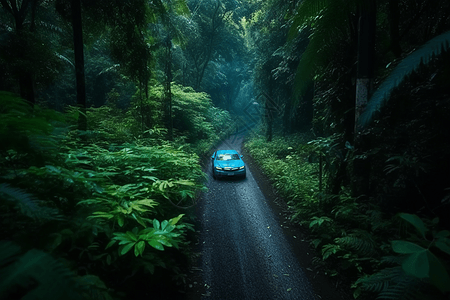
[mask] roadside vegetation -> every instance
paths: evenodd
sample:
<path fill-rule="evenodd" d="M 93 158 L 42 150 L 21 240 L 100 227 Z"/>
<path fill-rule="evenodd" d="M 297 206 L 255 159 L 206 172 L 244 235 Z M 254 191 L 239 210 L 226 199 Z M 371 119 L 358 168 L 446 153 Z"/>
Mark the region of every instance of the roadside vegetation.
<path fill-rule="evenodd" d="M 112 299 L 122 294 L 132 298 L 145 295 L 147 291 L 137 287 L 144 283 L 156 297 L 163 297 L 174 283 L 180 290 L 186 279 L 190 252 L 188 233 L 194 231 L 192 210 L 187 209 L 195 204 L 196 193 L 204 189 L 204 176 L 198 155 L 208 151 L 224 132 L 214 130 L 224 121 L 231 122 L 228 114 L 212 107 L 208 96 L 191 92 L 190 97 L 183 95 L 183 102 L 174 101 L 175 105 L 189 105 L 193 108 L 189 113 L 205 120 L 198 125 L 205 134 L 201 140 L 196 136 L 190 139 L 180 133 L 173 142 L 163 140 L 166 130 L 156 127 L 141 133 L 138 120 L 113 106 L 88 109 L 87 114 L 91 131 L 81 132 L 76 130 L 77 109 L 64 114 L 36 106 L 32 108 L 22 99 L 4 92 L 0 93 L 1 117 L 0 126 L 1 148 L 0 175 L 2 179 L 0 186 L 2 235 L 0 262 L 2 278 L 0 294 L 4 299 L 24 296 L 52 299 L 67 297 L 74 299 Z M 211 117 L 221 112 L 224 119 Z M 183 123 L 180 128 L 187 128 L 192 125 Z M 45 276 L 39 271 L 46 269 Z"/>
<path fill-rule="evenodd" d="M 0 299 L 135 299 L 145 297 L 156 299 L 177 299 L 186 282 L 194 230 L 194 212 L 197 194 L 205 189 L 201 159 L 235 128 L 230 108 L 230 97 L 238 91 L 238 86 L 225 82 L 232 79 L 229 71 L 244 65 L 237 61 L 231 66 L 234 57 L 244 56 L 246 50 L 238 41 L 240 37 L 233 25 L 239 18 L 231 13 L 237 6 L 233 3 L 217 3 L 207 0 L 201 5 L 194 1 L 44 1 L 34 0 L 0 1 L 0 180 Z M 214 76 L 220 68 L 222 75 L 219 79 Z"/>
<path fill-rule="evenodd" d="M 311 243 L 321 256 L 315 260 L 331 276 L 340 277 L 357 299 L 448 299 L 450 292 L 450 224 L 447 217 L 449 210 L 449 131 L 442 128 L 450 128 L 447 116 L 450 112 L 450 96 L 447 83 L 449 66 L 449 4 L 442 0 L 433 4 L 442 9 L 437 15 L 431 10 L 429 1 L 300 1 L 290 4 L 274 0 L 267 3 L 257 16 L 262 22 L 254 23 L 268 39 L 252 39 L 260 53 L 256 63 L 255 80 L 263 114 L 262 124 L 247 141 L 245 147 L 266 172 L 291 209 L 291 220 L 309 231 Z"/>
<path fill-rule="evenodd" d="M 271 180 L 274 186 L 289 206 L 291 222 L 300 226 L 308 233 L 310 243 L 318 252 L 320 256 L 315 258 L 315 264 L 328 275 L 334 277 L 338 276 L 341 283 L 351 285 L 354 297 L 358 299 L 371 299 L 374 293 L 381 299 L 404 297 L 426 299 L 444 299 L 442 293 L 446 291 L 448 254 L 449 233 L 437 218 L 420 218 L 415 214 L 405 213 L 399 208 L 393 210 L 368 201 L 362 201 L 362 197 L 352 197 L 350 189 L 343 186 L 339 194 L 330 194 L 329 189 L 329 181 L 333 175 L 333 166 L 341 153 L 336 149 L 327 152 L 336 146 L 336 138 L 311 140 L 311 134 L 294 134 L 286 137 L 275 137 L 272 142 L 267 142 L 264 136 L 260 135 L 253 136 L 244 146 Z"/>

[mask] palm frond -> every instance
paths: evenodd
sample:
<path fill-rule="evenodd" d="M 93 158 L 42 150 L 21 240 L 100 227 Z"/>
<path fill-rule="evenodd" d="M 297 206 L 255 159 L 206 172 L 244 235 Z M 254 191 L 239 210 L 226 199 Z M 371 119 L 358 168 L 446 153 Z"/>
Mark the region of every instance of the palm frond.
<path fill-rule="evenodd" d="M 58 58 L 72 66 L 74 69 L 75 67 L 75 66 L 73 62 L 68 58 L 56 52 L 55 51 L 55 56 L 58 57 Z"/>
<path fill-rule="evenodd" d="M 432 39 L 420 48 L 409 55 L 401 61 L 387 78 L 383 82 L 375 92 L 369 101 L 364 112 L 359 119 L 361 126 L 367 126 L 373 118 L 376 112 L 380 110 L 385 104 L 393 90 L 401 84 L 405 78 L 418 68 L 422 64 L 428 64 L 434 57 L 439 55 L 445 51 L 447 51 L 450 46 L 450 30 Z"/>
<path fill-rule="evenodd" d="M 314 20 L 314 24 L 310 27 L 303 27 L 302 31 L 312 32 L 309 36 L 309 43 L 301 57 L 297 70 L 294 86 L 296 95 L 302 95 L 306 90 L 310 83 L 314 78 L 315 74 L 318 74 L 320 69 L 325 68 L 330 58 L 335 51 L 335 43 L 344 39 L 343 34 L 346 30 L 346 27 L 348 23 L 349 11 L 356 8 L 349 2 L 344 3 L 341 1 L 331 1 L 321 10 Z"/>
<path fill-rule="evenodd" d="M 6 248 L 8 250 L 0 252 L 0 263 L 8 260 L 11 261 L 11 254 L 15 255 L 13 261 L 0 268 L 0 299 L 6 299 L 20 290 L 21 295 L 21 299 L 82 299 L 79 289 L 75 281 L 75 274 L 63 264 L 48 254 L 35 249 L 29 251 L 22 255 L 17 255 L 18 250 L 16 246 L 9 242 L 2 241 L 0 244 L 0 249 Z"/>
<path fill-rule="evenodd" d="M 57 215 L 58 211 L 56 209 L 43 206 L 39 205 L 41 201 L 37 199 L 32 195 L 28 193 L 21 189 L 15 188 L 5 183 L 0 184 L 0 200 L 3 199 L 14 202 L 17 207 L 18 207 L 22 214 L 35 220 L 50 220 L 57 219 Z"/>
<path fill-rule="evenodd" d="M 60 34 L 64 33 L 62 28 L 50 23 L 42 21 L 38 22 L 38 25 L 48 30 L 48 31 Z"/>
<path fill-rule="evenodd" d="M 117 72 L 120 67 L 120 64 L 115 64 L 102 70 L 98 73 L 98 77 L 99 76 L 105 73 L 113 72 Z"/>

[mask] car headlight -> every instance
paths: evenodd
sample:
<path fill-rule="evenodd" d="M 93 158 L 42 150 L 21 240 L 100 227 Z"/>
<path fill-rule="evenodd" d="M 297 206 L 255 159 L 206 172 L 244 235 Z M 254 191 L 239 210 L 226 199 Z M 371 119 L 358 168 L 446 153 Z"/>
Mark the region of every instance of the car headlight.
<path fill-rule="evenodd" d="M 244 169 L 245 167 L 246 166 L 242 166 L 238 169 Z"/>
<path fill-rule="evenodd" d="M 218 170 L 223 170 L 223 168 L 216 166 L 215 168 Z"/>

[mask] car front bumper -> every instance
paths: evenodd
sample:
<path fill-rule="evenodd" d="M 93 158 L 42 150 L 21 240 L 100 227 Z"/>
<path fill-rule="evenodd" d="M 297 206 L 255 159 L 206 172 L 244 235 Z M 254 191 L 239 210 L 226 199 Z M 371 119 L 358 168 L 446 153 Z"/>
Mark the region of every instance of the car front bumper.
<path fill-rule="evenodd" d="M 219 170 L 215 169 L 214 171 L 214 175 L 217 177 L 221 178 L 226 177 L 232 178 L 233 177 L 243 177 L 246 175 L 246 171 L 245 169 L 232 171 L 224 170 Z"/>

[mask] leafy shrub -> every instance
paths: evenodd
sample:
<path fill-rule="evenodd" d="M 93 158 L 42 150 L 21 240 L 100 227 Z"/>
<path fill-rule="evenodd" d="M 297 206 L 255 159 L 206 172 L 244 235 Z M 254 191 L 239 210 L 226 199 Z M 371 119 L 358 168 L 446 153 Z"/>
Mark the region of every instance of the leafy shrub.
<path fill-rule="evenodd" d="M 22 247 L 28 258 L 47 257 L 49 263 L 64 256 L 64 263 L 73 276 L 69 277 L 85 287 L 79 291 L 86 298 L 109 299 L 112 286 L 119 291 L 128 290 L 131 281 L 119 279 L 125 274 L 130 278 L 146 273 L 161 274 L 161 268 L 173 278 L 184 279 L 182 262 L 188 248 L 187 231 L 193 230 L 190 222 L 191 216 L 180 214 L 180 208 L 193 205 L 196 192 L 203 189 L 203 174 L 197 155 L 175 148 L 167 142 L 158 140 L 159 129 L 146 133 L 151 138 L 135 140 L 128 135 L 133 131 L 123 130 L 120 124 L 126 124 L 128 119 L 112 108 L 93 109 L 88 115 L 93 126 L 98 126 L 97 131 L 87 132 L 82 139 L 77 131 L 68 131 L 69 126 L 62 122 L 65 118 L 55 113 L 61 122 L 57 127 L 50 124 L 55 118 L 38 107 L 31 109 L 20 98 L 14 99 L 10 108 L 2 111 L 1 125 L 4 135 L 0 136 L 3 156 L 0 165 L 0 173 L 3 182 L 0 186 L 0 201 L 3 238 L 14 241 Z M 52 147 L 38 147 L 29 153 L 32 135 L 39 135 L 43 141 L 52 141 Z M 12 292 L 5 286 L 14 280 L 9 269 L 0 267 L 2 274 L 10 274 L 1 277 L 2 294 Z M 9 138 L 8 129 L 16 126 L 16 135 L 23 137 L 24 143 L 2 143 Z M 111 113 L 114 127 L 99 121 Z M 21 271 L 25 276 L 34 276 L 33 270 L 25 265 Z M 68 128 L 57 132 L 60 136 L 55 138 L 55 128 Z M 17 115 L 24 119 L 24 123 L 17 123 Z M 56 293 L 46 299 L 60 298 Z"/>
<path fill-rule="evenodd" d="M 336 159 L 344 159 L 335 145 L 339 137 L 335 136 L 308 141 L 302 140 L 302 136 L 284 138 L 276 138 L 268 144 L 263 137 L 254 136 L 244 145 L 262 168 L 273 181 L 276 188 L 287 198 L 287 202 L 292 210 L 292 220 L 299 223 L 310 230 L 312 246 L 320 250 L 321 257 L 314 260 L 325 268 L 328 275 L 335 276 L 344 272 L 353 283 L 355 298 L 362 297 L 371 298 L 375 292 L 379 299 L 444 299 L 448 293 L 449 279 L 447 264 L 450 252 L 449 241 L 450 233 L 446 230 L 437 230 L 437 220 L 426 223 L 414 215 L 400 214 L 400 218 L 393 218 L 382 212 L 380 207 L 359 198 L 352 197 L 348 189 L 342 187 L 340 193 L 336 195 L 320 190 L 317 156 L 323 155 L 322 177 L 329 176 L 333 171 L 333 165 Z M 396 229 L 405 227 L 400 220 L 404 220 L 415 228 L 418 234 Z M 392 158 L 387 168 L 388 172 L 397 171 L 398 167 L 392 163 Z"/>

